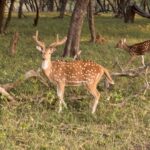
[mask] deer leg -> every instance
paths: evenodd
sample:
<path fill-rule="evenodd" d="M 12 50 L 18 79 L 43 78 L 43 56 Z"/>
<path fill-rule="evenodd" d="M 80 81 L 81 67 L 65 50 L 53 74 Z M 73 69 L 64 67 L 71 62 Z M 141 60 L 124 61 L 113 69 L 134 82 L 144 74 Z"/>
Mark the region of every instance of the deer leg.
<path fill-rule="evenodd" d="M 127 68 L 132 61 L 136 58 L 135 54 L 133 57 L 132 55 L 128 62 L 126 66 L 125 67 L 126 70 Z"/>
<path fill-rule="evenodd" d="M 142 55 L 141 58 L 142 58 L 142 62 L 143 66 L 145 66 L 144 57 L 144 55 Z"/>
<path fill-rule="evenodd" d="M 92 114 L 94 114 L 96 110 L 97 106 L 100 96 L 100 94 L 97 89 L 95 85 L 96 84 L 92 85 L 94 84 L 90 84 L 86 85 L 86 86 L 89 92 L 90 93 L 94 96 L 95 100 L 94 98 L 94 103 L 92 109 Z"/>
<path fill-rule="evenodd" d="M 64 85 L 60 84 L 61 85 L 57 85 L 57 94 L 59 98 L 59 112 L 58 110 L 59 114 L 62 110 L 62 105 L 64 105 L 65 109 L 67 107 L 65 102 L 64 101 L 64 97 L 63 99 L 64 95 Z"/>

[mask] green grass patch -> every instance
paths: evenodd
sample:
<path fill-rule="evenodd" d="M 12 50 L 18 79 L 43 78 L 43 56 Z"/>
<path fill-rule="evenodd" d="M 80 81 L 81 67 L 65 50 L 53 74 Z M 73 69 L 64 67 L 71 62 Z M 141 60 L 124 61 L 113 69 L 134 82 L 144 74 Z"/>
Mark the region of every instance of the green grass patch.
<path fill-rule="evenodd" d="M 77 88 L 68 87 L 65 91 L 65 98 L 68 108 L 64 110 L 61 114 L 57 114 L 58 108 L 58 100 L 55 87 L 47 88 L 35 79 L 30 80 L 22 84 L 9 92 L 16 97 L 16 105 L 11 105 L 6 99 L 6 98 L 0 95 L 0 149 L 9 150 L 19 150 L 23 149 L 28 150 L 77 150 L 81 149 L 92 150 L 125 150 L 129 149 L 138 150 L 146 150 L 150 149 L 150 94 L 149 90 L 144 97 L 140 91 L 144 84 L 144 78 L 140 77 L 134 78 L 114 78 L 115 82 L 115 86 L 107 92 L 104 88 L 103 80 L 101 81 L 98 88 L 101 93 L 101 98 L 95 115 L 91 115 L 91 110 L 92 98 L 88 92 L 81 87 Z M 40 36 L 47 45 L 54 41 L 57 33 L 62 37 L 66 36 L 68 30 L 70 18 L 68 15 L 63 19 L 54 19 L 52 18 L 58 14 L 42 13 L 40 18 L 38 27 L 32 27 L 34 15 L 32 14 L 26 14 L 26 18 L 20 20 L 14 15 L 8 30 L 8 34 L 0 36 L 0 84 L 12 82 L 19 78 L 27 71 L 33 69 L 38 69 L 41 65 L 41 55 L 35 48 L 35 44 L 33 41 L 32 36 L 38 28 Z M 85 20 L 82 32 L 80 49 L 82 50 L 82 59 L 89 60 L 93 60 L 109 69 L 111 73 L 119 71 L 118 67 L 114 67 L 115 59 L 118 58 L 120 64 L 124 66 L 129 58 L 129 54 L 122 50 L 113 48 L 120 38 L 126 37 L 129 44 L 131 44 L 149 39 L 150 33 L 149 34 L 150 28 L 149 20 L 136 16 L 135 23 L 133 24 L 124 24 L 121 19 L 114 18 L 109 14 L 95 17 L 96 30 L 106 38 L 107 42 L 102 45 L 93 44 L 89 43 L 90 35 L 86 18 Z M 9 55 L 9 45 L 14 31 L 18 31 L 20 35 L 19 42 L 17 46 L 17 54 L 13 57 Z M 60 59 L 63 52 L 63 47 L 62 45 L 52 57 L 53 60 Z M 141 64 L 140 59 L 138 57 L 130 67 L 136 67 Z M 83 98 L 77 101 L 72 98 L 78 96 L 83 96 Z M 145 57 L 145 61 L 148 63 L 150 61 L 148 53 Z M 123 102 L 125 103 L 119 106 Z M 139 94 L 139 96 L 134 95 Z"/>

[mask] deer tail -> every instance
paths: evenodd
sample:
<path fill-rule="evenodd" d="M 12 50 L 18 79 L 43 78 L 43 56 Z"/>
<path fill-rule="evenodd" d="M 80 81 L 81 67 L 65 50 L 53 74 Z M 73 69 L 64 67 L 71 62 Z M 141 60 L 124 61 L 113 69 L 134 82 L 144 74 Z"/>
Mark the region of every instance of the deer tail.
<path fill-rule="evenodd" d="M 107 79 L 110 84 L 115 84 L 109 73 L 107 69 L 103 68 L 104 69 L 104 73 Z"/>

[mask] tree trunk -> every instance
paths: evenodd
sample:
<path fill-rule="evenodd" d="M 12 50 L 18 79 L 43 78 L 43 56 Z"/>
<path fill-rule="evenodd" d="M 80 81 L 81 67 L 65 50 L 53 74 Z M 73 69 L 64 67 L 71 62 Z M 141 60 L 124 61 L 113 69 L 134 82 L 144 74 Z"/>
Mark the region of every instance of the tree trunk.
<path fill-rule="evenodd" d="M 60 13 L 59 18 L 64 18 L 65 11 L 67 3 L 68 0 L 61 0 L 61 2 Z"/>
<path fill-rule="evenodd" d="M 122 17 L 126 18 L 126 10 L 130 3 L 130 0 L 117 0 L 117 6 L 118 6 L 117 10 L 118 8 L 116 16 L 117 17 L 123 18 Z"/>
<path fill-rule="evenodd" d="M 69 55 L 73 57 L 76 55 L 79 50 L 81 30 L 83 25 L 83 20 L 86 13 L 87 7 L 89 3 L 89 0 L 77 0 L 75 6 L 71 19 L 70 26 L 67 37 L 66 46 L 65 44 L 64 52 L 63 56 L 69 56 Z"/>
<path fill-rule="evenodd" d="M 17 42 L 18 44 L 19 37 L 19 33 L 17 32 L 15 32 L 12 38 L 10 45 L 10 53 L 12 56 L 16 54 Z"/>
<path fill-rule="evenodd" d="M 106 12 L 106 2 L 107 1 L 103 0 L 103 4 L 104 12 Z"/>
<path fill-rule="evenodd" d="M 33 26 L 37 26 L 39 18 L 39 8 L 37 2 L 37 0 L 34 0 L 36 8 L 36 17 L 35 17 Z"/>
<path fill-rule="evenodd" d="M 101 11 L 104 12 L 104 8 L 100 0 L 97 0 L 97 2 L 101 8 Z M 100 12 L 100 11 L 99 10 L 99 12 Z"/>
<path fill-rule="evenodd" d="M 36 7 L 35 9 L 36 6 L 34 4 L 35 0 L 28 0 L 28 3 L 32 12 L 36 11 Z M 37 3 L 37 2 L 36 1 L 36 3 Z"/>
<path fill-rule="evenodd" d="M 94 42 L 95 42 L 96 38 L 95 29 L 94 16 L 94 1 L 93 0 L 89 0 L 88 11 L 88 22 L 91 36 L 91 40 L 89 41 Z"/>
<path fill-rule="evenodd" d="M 116 13 L 116 10 L 113 4 L 110 0 L 107 0 L 109 4 L 112 8 L 113 13 Z"/>
<path fill-rule="evenodd" d="M 24 0 L 20 0 L 19 5 L 18 14 L 18 18 L 21 19 L 22 17 L 23 12 L 22 9 L 24 2 Z"/>
<path fill-rule="evenodd" d="M 0 3 L 0 33 L 3 33 L 3 26 L 4 14 L 5 8 L 6 0 L 1 0 Z"/>
<path fill-rule="evenodd" d="M 4 30 L 5 32 L 10 22 L 11 18 L 14 5 L 15 0 L 11 0 L 11 2 L 9 10 L 7 19 L 4 26 Z"/>
<path fill-rule="evenodd" d="M 26 0 L 24 2 L 24 3 L 26 7 L 26 8 L 28 11 L 28 12 L 32 11 L 30 7 L 29 9 L 28 2 L 27 4 Z"/>
<path fill-rule="evenodd" d="M 58 3 L 57 4 L 57 0 L 54 0 L 55 6 L 56 4 L 57 11 L 60 11 L 60 7 Z"/>
<path fill-rule="evenodd" d="M 48 0 L 47 7 L 48 7 L 48 11 L 53 12 L 54 10 L 54 0 Z"/>
<path fill-rule="evenodd" d="M 142 3 L 143 10 L 146 11 L 146 0 L 142 0 L 141 5 Z"/>
<path fill-rule="evenodd" d="M 117 0 L 117 6 L 118 8 L 117 12 L 116 17 L 122 18 L 124 14 L 123 9 L 124 11 L 124 6 L 125 0 Z"/>

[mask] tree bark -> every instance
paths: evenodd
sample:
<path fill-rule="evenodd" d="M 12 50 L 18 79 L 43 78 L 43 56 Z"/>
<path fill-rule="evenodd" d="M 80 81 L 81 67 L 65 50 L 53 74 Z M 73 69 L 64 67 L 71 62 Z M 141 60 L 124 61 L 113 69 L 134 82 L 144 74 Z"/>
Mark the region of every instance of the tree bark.
<path fill-rule="evenodd" d="M 61 10 L 60 9 L 60 7 L 56 0 L 54 0 L 55 6 L 56 4 L 57 11 Z"/>
<path fill-rule="evenodd" d="M 10 45 L 10 52 L 11 56 L 15 55 L 16 53 L 17 44 L 19 39 L 19 33 L 17 32 L 15 32 L 12 38 Z"/>
<path fill-rule="evenodd" d="M 35 0 L 28 0 L 28 3 L 32 12 L 36 11 L 36 10 L 35 6 L 36 8 L 35 4 L 34 6 Z"/>
<path fill-rule="evenodd" d="M 26 7 L 26 8 L 28 11 L 28 12 L 32 11 L 30 7 L 29 9 L 28 2 L 27 4 L 26 0 L 24 2 L 24 3 Z"/>
<path fill-rule="evenodd" d="M 5 32 L 11 20 L 12 13 L 14 5 L 15 0 L 11 0 L 11 2 L 9 10 L 7 19 L 4 26 L 4 32 Z"/>
<path fill-rule="evenodd" d="M 54 0 L 48 0 L 47 5 L 48 11 L 53 12 L 54 10 Z"/>
<path fill-rule="evenodd" d="M 39 15 L 39 6 L 38 8 L 37 0 L 34 0 L 36 8 L 36 17 L 35 17 L 33 26 L 37 26 L 38 25 Z"/>
<path fill-rule="evenodd" d="M 109 4 L 112 8 L 113 13 L 116 13 L 116 10 L 113 4 L 110 0 L 107 0 Z"/>
<path fill-rule="evenodd" d="M 3 26 L 4 14 L 5 8 L 6 0 L 1 0 L 0 3 L 0 34 L 3 33 Z"/>
<path fill-rule="evenodd" d="M 22 8 L 24 3 L 24 0 L 20 0 L 19 3 L 18 16 L 19 19 L 23 18 L 22 17 L 23 12 Z"/>
<path fill-rule="evenodd" d="M 96 39 L 95 27 L 94 18 L 94 1 L 93 0 L 89 0 L 88 11 L 88 22 L 91 36 L 91 38 L 92 39 L 89 41 L 94 43 Z"/>
<path fill-rule="evenodd" d="M 60 13 L 59 18 L 64 18 L 65 11 L 67 3 L 68 0 L 61 0 L 61 2 Z"/>
<path fill-rule="evenodd" d="M 64 50 L 63 56 L 66 57 L 64 56 L 69 56 L 74 57 L 77 53 L 79 50 L 81 30 L 83 25 L 83 20 L 86 13 L 88 4 L 89 4 L 89 0 L 77 0 L 75 6 L 71 19 L 69 31 L 68 32 L 66 44 Z"/>
<path fill-rule="evenodd" d="M 97 0 L 97 2 L 101 8 L 101 11 L 104 12 L 104 8 L 100 0 Z"/>

